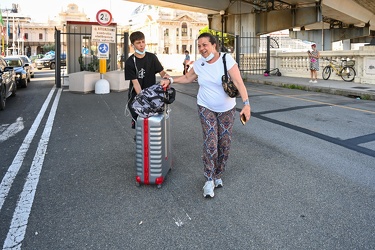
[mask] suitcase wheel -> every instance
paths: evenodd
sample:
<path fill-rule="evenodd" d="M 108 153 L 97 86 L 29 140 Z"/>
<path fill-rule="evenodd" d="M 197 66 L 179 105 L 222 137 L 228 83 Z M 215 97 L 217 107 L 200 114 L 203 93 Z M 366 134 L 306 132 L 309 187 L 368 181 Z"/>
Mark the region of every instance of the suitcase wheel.
<path fill-rule="evenodd" d="M 138 187 L 140 187 L 140 184 L 141 183 L 137 182 L 134 184 Z"/>
<path fill-rule="evenodd" d="M 163 186 L 160 184 L 158 184 L 157 187 L 159 189 Z"/>

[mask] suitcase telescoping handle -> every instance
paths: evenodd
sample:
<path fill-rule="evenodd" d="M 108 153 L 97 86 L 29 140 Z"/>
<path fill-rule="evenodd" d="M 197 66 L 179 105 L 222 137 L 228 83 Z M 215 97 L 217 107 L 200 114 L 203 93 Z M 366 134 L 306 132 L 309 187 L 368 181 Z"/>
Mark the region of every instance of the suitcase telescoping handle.
<path fill-rule="evenodd" d="M 167 137 L 169 136 L 167 133 L 167 113 L 168 105 L 165 101 L 164 103 L 164 109 L 163 113 L 164 117 L 164 124 L 165 132 L 166 132 L 164 137 L 165 153 L 165 159 L 168 159 L 168 154 L 169 150 L 168 139 Z M 164 93 L 164 97 L 166 100 L 167 96 L 167 88 L 169 87 L 163 87 Z"/>

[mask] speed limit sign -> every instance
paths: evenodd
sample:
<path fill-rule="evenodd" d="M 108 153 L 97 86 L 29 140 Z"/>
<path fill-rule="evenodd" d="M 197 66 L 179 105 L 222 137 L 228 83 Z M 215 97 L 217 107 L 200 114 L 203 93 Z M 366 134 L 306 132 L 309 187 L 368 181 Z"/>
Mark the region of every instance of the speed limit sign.
<path fill-rule="evenodd" d="M 96 18 L 97 22 L 101 25 L 107 26 L 108 25 L 112 22 L 112 16 L 110 12 L 108 10 L 102 9 L 97 12 Z"/>

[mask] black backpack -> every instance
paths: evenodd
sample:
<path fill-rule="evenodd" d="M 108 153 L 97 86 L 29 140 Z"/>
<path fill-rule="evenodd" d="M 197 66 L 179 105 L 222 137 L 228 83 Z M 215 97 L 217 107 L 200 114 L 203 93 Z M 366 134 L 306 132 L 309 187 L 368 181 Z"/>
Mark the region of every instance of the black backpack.
<path fill-rule="evenodd" d="M 165 90 L 163 88 L 160 84 L 155 84 L 150 87 L 143 89 L 139 94 L 135 96 L 131 103 L 131 107 L 132 111 L 142 118 L 146 118 L 163 112 L 165 104 L 170 104 L 174 102 L 176 92 L 174 88 L 169 88 Z"/>

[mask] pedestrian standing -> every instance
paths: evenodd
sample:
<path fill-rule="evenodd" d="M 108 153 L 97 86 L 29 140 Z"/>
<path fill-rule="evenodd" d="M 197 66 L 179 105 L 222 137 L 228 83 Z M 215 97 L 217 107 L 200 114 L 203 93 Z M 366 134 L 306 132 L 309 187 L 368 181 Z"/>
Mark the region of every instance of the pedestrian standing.
<path fill-rule="evenodd" d="M 190 57 L 189 52 L 188 50 L 185 50 L 185 57 L 183 63 L 184 68 L 183 73 L 184 76 L 188 70 L 190 65 L 189 66 L 190 61 Z"/>
<path fill-rule="evenodd" d="M 311 45 L 312 51 L 309 50 L 308 52 L 310 68 L 310 83 L 317 83 L 317 73 L 319 70 L 319 62 L 320 54 L 318 50 L 316 48 L 316 44 L 313 44 Z"/>
<path fill-rule="evenodd" d="M 199 88 L 197 98 L 198 113 L 201 123 L 203 134 L 203 171 L 206 181 L 203 188 L 203 197 L 214 197 L 214 188 L 222 187 L 223 183 L 222 176 L 227 164 L 232 138 L 232 130 L 234 125 L 235 115 L 236 98 L 229 97 L 224 91 L 222 85 L 222 77 L 224 70 L 224 66 L 222 58 L 223 54 L 217 51 L 217 43 L 215 37 L 209 33 L 202 33 L 198 38 L 198 50 L 202 57 L 194 62 L 193 66 L 185 75 L 175 78 L 164 79 L 160 82 L 164 86 L 174 83 L 190 83 L 198 78 Z M 237 64 L 231 55 L 227 53 L 226 58 L 227 69 L 231 79 L 239 91 L 243 104 L 240 116 L 244 114 L 246 122 L 250 119 L 251 111 L 246 88 L 244 84 Z"/>

